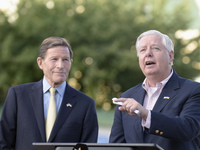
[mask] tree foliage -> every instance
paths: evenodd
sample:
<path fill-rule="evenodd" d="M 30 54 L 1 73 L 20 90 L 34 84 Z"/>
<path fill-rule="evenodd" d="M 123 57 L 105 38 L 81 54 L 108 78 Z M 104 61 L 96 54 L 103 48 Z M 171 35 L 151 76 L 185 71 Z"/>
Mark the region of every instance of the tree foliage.
<path fill-rule="evenodd" d="M 147 30 L 154 29 L 158 30 L 170 36 L 173 40 L 175 44 L 175 56 L 174 67 L 177 71 L 179 75 L 192 79 L 200 72 L 192 66 L 192 62 L 186 65 L 181 62 L 185 54 L 180 54 L 181 49 L 187 46 L 182 40 L 175 37 L 175 32 L 180 29 L 184 30 L 188 28 L 188 25 L 191 20 L 189 13 L 192 11 L 188 5 L 189 0 L 187 0 L 171 8 L 167 0 L 162 0 L 158 1 L 152 0 L 108 0 L 53 0 L 20 0 L 17 11 L 15 15 L 17 17 L 15 21 L 9 23 L 9 18 L 2 12 L 0 12 L 0 27 L 1 31 L 0 40 L 0 65 L 1 69 L 0 76 L 0 94 L 1 92 L 0 102 L 4 101 L 9 87 L 15 85 L 30 82 L 39 81 L 43 76 L 42 72 L 38 67 L 36 61 L 39 51 L 39 46 L 44 39 L 50 36 L 58 36 L 66 38 L 71 45 L 74 52 L 73 64 L 68 81 L 70 85 L 82 91 L 96 100 L 97 107 L 102 107 L 105 109 L 111 109 L 111 98 L 119 96 L 122 92 L 144 80 L 144 77 L 139 67 L 135 47 L 136 38 L 143 32 Z M 196 49 L 188 56 L 194 61 L 198 62 L 199 57 L 195 57 L 198 50 Z M 196 41 L 199 39 L 191 39 Z"/>

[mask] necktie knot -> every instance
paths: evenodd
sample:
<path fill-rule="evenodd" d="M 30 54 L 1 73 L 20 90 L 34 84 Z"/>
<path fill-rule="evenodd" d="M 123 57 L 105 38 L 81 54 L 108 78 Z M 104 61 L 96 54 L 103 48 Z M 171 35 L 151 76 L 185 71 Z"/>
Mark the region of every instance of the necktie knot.
<path fill-rule="evenodd" d="M 51 96 L 55 96 L 55 93 L 56 89 L 52 87 L 49 89 Z"/>

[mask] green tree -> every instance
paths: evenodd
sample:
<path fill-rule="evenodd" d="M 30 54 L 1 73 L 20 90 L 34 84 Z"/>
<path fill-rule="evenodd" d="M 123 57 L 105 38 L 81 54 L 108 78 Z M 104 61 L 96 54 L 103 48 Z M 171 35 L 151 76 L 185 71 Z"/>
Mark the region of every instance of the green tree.
<path fill-rule="evenodd" d="M 49 0 L 21 0 L 16 13 L 17 19 L 12 22 L 8 22 L 9 18 L 5 16 L 1 11 L 0 16 L 1 18 L 0 23 L 1 33 L 0 38 L 1 42 L 0 57 L 0 65 L 1 69 L 0 76 L 0 94 L 1 92 L 0 102 L 4 101 L 9 87 L 15 85 L 28 82 L 32 82 L 40 80 L 43 76 L 42 72 L 38 67 L 36 61 L 39 51 L 39 47 L 43 39 L 50 36 L 58 36 L 65 37 L 70 43 L 74 51 L 74 59 L 69 79 L 68 80 L 69 84 L 82 91 L 96 100 L 97 107 L 102 107 L 109 110 L 112 107 L 110 98 L 119 96 L 122 92 L 135 85 L 143 81 L 144 77 L 138 65 L 138 59 L 136 55 L 135 45 L 136 37 L 143 32 L 150 29 L 155 29 L 167 34 L 172 38 L 175 44 L 175 56 L 174 67 L 181 76 L 192 79 L 200 72 L 192 66 L 192 62 L 186 65 L 181 62 L 185 54 L 180 55 L 181 49 L 186 47 L 180 39 L 175 38 L 175 32 L 180 29 L 184 30 L 187 29 L 192 18 L 189 15 L 192 10 L 190 6 L 191 1 L 187 0 L 181 3 L 176 4 L 172 9 L 169 4 L 170 1 L 162 0 L 158 1 L 152 0 L 127 0 L 123 1 L 119 0 L 111 0 L 107 1 L 101 0 Z M 187 56 L 197 63 L 199 59 L 196 56 L 197 50 Z M 192 41 L 198 41 L 198 39 L 192 39 Z M 187 69 L 187 73 L 182 71 Z"/>

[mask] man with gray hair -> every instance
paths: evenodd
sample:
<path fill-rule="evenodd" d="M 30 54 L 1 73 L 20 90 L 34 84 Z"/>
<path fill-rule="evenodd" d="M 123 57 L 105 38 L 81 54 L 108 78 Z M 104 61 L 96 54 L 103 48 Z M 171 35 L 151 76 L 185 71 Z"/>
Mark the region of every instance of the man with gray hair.
<path fill-rule="evenodd" d="M 114 121 L 111 132 L 109 142 L 112 143 L 154 143 L 159 145 L 166 150 L 195 150 L 199 149 L 200 119 L 200 84 L 196 82 L 185 79 L 178 76 L 174 69 L 172 69 L 174 54 L 174 46 L 172 41 L 167 35 L 155 30 L 150 30 L 141 34 L 137 39 L 136 43 L 137 55 L 139 59 L 139 65 L 143 73 L 146 77 L 143 82 L 133 87 L 120 95 L 120 98 L 114 100 L 114 103 L 122 103 L 116 107 L 115 112 Z"/>

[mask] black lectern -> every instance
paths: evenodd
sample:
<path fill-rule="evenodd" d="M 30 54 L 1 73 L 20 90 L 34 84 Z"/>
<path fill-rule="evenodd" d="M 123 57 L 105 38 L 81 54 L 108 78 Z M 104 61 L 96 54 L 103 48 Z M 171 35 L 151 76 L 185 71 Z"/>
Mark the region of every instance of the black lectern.
<path fill-rule="evenodd" d="M 88 150 L 165 150 L 159 146 L 159 145 L 151 143 L 145 143 L 139 144 L 141 143 L 136 144 L 124 143 L 82 143 L 88 146 Z M 77 143 L 33 143 L 33 146 L 39 150 L 73 150 L 74 146 L 76 146 Z"/>

